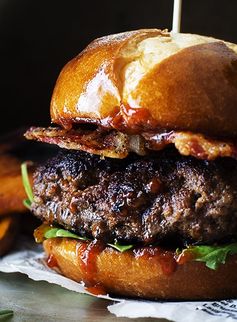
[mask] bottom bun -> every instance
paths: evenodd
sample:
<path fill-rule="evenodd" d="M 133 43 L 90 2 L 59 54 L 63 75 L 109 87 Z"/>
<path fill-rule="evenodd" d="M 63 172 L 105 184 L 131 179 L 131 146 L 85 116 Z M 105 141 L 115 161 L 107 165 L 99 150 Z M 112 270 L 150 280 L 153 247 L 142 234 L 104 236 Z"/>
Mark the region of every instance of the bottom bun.
<path fill-rule="evenodd" d="M 147 299 L 194 300 L 235 298 L 237 294 L 237 255 L 230 256 L 225 264 L 221 264 L 217 270 L 212 270 L 206 267 L 204 263 L 193 261 L 188 261 L 183 264 L 177 264 L 174 252 L 162 250 L 160 247 L 144 247 L 126 251 L 122 253 L 108 246 L 104 248 L 101 244 L 93 242 L 82 242 L 77 240 L 64 238 L 53 238 L 44 241 L 43 245 L 48 258 L 47 262 L 50 267 L 58 270 L 67 277 L 78 282 L 84 281 L 87 286 L 89 291 L 95 289 L 95 284 L 98 288 L 98 294 L 106 293 L 113 294 L 124 297 L 137 297 Z"/>

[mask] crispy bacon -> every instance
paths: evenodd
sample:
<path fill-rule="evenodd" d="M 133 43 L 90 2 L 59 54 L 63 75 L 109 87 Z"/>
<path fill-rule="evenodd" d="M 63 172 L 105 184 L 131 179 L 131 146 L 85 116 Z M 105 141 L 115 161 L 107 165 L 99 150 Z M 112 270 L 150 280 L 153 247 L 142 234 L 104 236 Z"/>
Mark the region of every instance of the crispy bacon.
<path fill-rule="evenodd" d="M 116 131 L 112 131 L 108 132 L 96 130 L 84 130 L 79 129 L 75 130 L 67 130 L 59 128 L 50 127 L 48 128 L 32 127 L 25 133 L 25 137 L 28 139 L 52 144 L 56 144 L 62 148 L 86 151 L 87 152 L 100 155 L 105 157 L 118 158 L 124 158 L 128 155 L 132 148 L 135 153 L 145 155 L 145 149 L 144 144 L 145 140 L 141 137 L 136 135 L 130 136 L 126 134 Z"/>
<path fill-rule="evenodd" d="M 231 157 L 237 159 L 237 142 L 232 141 L 228 141 L 216 140 L 205 136 L 201 134 L 197 134 L 190 132 L 186 132 L 172 131 L 168 133 L 156 134 L 144 133 L 143 136 L 146 140 L 146 148 L 153 150 L 161 150 L 166 146 L 170 144 L 174 144 L 179 153 L 186 156 L 193 156 L 199 159 L 208 160 L 213 160 L 219 157 Z"/>
<path fill-rule="evenodd" d="M 131 151 L 141 155 L 149 154 L 149 150 L 162 150 L 168 145 L 173 144 L 181 155 L 193 156 L 199 159 L 209 160 L 213 160 L 219 157 L 231 157 L 237 159 L 237 142 L 231 141 L 225 141 L 213 139 L 200 134 L 189 132 L 174 131 L 163 133 L 144 133 L 141 135 L 130 135 L 115 131 L 103 131 L 98 129 L 94 130 L 76 129 L 69 130 L 53 127 L 45 128 L 33 127 L 26 132 L 25 137 L 28 139 L 35 140 L 52 144 L 55 144 L 63 148 L 69 149 L 82 150 L 91 153 L 100 155 L 104 157 L 119 158 L 125 158 Z"/>

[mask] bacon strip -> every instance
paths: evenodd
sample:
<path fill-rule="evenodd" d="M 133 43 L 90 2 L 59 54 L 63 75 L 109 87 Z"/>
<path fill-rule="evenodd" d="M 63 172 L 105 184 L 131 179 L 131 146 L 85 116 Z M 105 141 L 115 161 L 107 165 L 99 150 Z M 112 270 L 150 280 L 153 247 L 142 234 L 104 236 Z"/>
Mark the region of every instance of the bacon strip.
<path fill-rule="evenodd" d="M 205 136 L 201 134 L 197 134 L 190 132 L 173 131 L 166 133 L 144 133 L 141 135 L 130 135 L 115 131 L 89 130 L 80 129 L 74 130 L 66 130 L 64 129 L 51 127 L 47 128 L 35 128 L 33 127 L 26 132 L 25 137 L 31 140 L 35 140 L 52 144 L 56 144 L 62 148 L 70 149 L 81 150 L 94 154 L 100 155 L 104 157 L 119 158 L 125 158 L 131 151 L 141 155 L 149 154 L 149 150 L 162 150 L 168 145 L 173 144 L 179 152 L 181 154 L 187 156 L 193 156 L 199 159 L 208 160 L 213 160 L 219 157 L 231 157 L 237 159 L 237 142 L 216 140 Z"/>
<path fill-rule="evenodd" d="M 95 130 L 91 131 L 78 129 L 76 130 L 65 130 L 65 129 L 49 127 L 50 128 L 31 127 L 25 134 L 26 139 L 35 140 L 51 144 L 56 144 L 62 148 L 80 150 L 88 152 L 94 154 L 100 155 L 104 157 L 119 158 L 125 158 L 129 153 L 132 146 L 135 153 L 145 155 L 144 139 L 137 135 L 129 136 L 126 134 L 116 131 L 107 132 L 103 131 Z"/>
<path fill-rule="evenodd" d="M 197 134 L 190 132 L 184 132 L 172 131 L 168 133 L 156 134 L 144 133 L 143 136 L 146 140 L 146 148 L 153 150 L 161 150 L 166 146 L 170 144 L 174 144 L 179 153 L 186 156 L 193 156 L 199 159 L 208 160 L 213 160 L 219 157 L 231 157 L 237 159 L 237 142 L 225 141 L 221 141 L 212 139 L 201 134 Z"/>

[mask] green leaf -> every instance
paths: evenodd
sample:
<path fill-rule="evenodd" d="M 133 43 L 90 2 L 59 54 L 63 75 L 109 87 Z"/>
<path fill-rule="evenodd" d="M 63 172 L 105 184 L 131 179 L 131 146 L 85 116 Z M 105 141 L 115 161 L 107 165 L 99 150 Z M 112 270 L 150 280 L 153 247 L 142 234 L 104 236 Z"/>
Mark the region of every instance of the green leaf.
<path fill-rule="evenodd" d="M 63 237 L 76 239 L 83 240 L 88 240 L 88 238 L 84 237 L 82 237 L 67 230 L 62 229 L 60 228 L 52 227 L 45 231 L 44 236 L 47 239 L 52 238 Z M 121 245 L 118 243 L 114 243 L 116 244 L 106 244 L 112 247 L 121 252 L 124 252 L 134 247 L 133 245 Z"/>
<path fill-rule="evenodd" d="M 195 255 L 193 260 L 198 261 L 205 262 L 206 266 L 211 269 L 216 270 L 219 266 L 221 264 L 225 264 L 227 256 L 230 255 L 237 254 L 237 243 L 231 243 L 233 244 L 229 244 L 220 246 L 191 246 L 186 249 L 183 250 L 182 253 L 184 255 L 191 252 L 191 253 Z"/>
<path fill-rule="evenodd" d="M 28 199 L 24 199 L 23 201 L 23 205 L 30 210 L 31 210 L 31 201 Z"/>
<path fill-rule="evenodd" d="M 237 254 L 237 243 L 230 244 L 219 246 L 207 246 L 203 245 L 197 246 L 189 246 L 183 250 L 177 249 L 176 252 L 179 257 L 186 256 L 192 261 L 200 261 L 205 263 L 207 267 L 211 269 L 216 270 L 220 264 L 225 264 L 227 256 L 230 255 Z M 43 236 L 47 239 L 52 238 L 63 237 L 76 239 L 83 240 L 89 240 L 88 238 L 80 236 L 67 230 L 55 227 L 47 226 L 44 229 Z M 122 245 L 116 242 L 115 244 L 109 243 L 107 245 L 121 252 L 124 252 L 134 247 L 134 245 Z"/>
<path fill-rule="evenodd" d="M 110 244 L 109 242 L 108 245 L 121 252 L 124 252 L 134 247 L 134 245 L 121 245 L 118 243 Z"/>
<path fill-rule="evenodd" d="M 45 238 L 47 239 L 51 238 L 55 238 L 57 237 L 56 234 L 57 230 L 58 232 L 58 228 L 52 228 L 48 230 L 47 230 L 44 235 Z"/>
<path fill-rule="evenodd" d="M 0 319 L 5 318 L 12 316 L 13 316 L 14 312 L 11 310 L 0 310 Z"/>
<path fill-rule="evenodd" d="M 23 185 L 29 201 L 31 203 L 33 202 L 34 198 L 32 190 L 29 179 L 27 168 L 27 164 L 25 161 L 22 165 L 21 163 L 21 169 L 22 179 Z"/>
<path fill-rule="evenodd" d="M 72 233 L 69 231 L 63 229 L 59 229 L 56 234 L 57 237 L 61 237 L 74 238 L 82 240 L 88 240 L 88 238 L 80 236 L 76 234 Z"/>
<path fill-rule="evenodd" d="M 46 239 L 60 237 L 72 238 L 82 240 L 88 240 L 88 238 L 79 236 L 76 234 L 72 233 L 69 231 L 59 228 L 52 228 L 48 230 L 47 230 L 44 235 Z"/>

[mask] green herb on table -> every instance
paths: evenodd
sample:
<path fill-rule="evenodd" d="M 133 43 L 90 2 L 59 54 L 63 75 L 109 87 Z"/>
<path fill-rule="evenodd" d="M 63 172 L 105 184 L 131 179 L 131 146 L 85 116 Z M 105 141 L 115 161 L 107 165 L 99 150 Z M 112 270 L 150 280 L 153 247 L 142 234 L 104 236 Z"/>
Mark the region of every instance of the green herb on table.
<path fill-rule="evenodd" d="M 0 320 L 3 319 L 13 316 L 14 312 L 12 310 L 2 309 L 4 310 L 0 310 Z"/>

